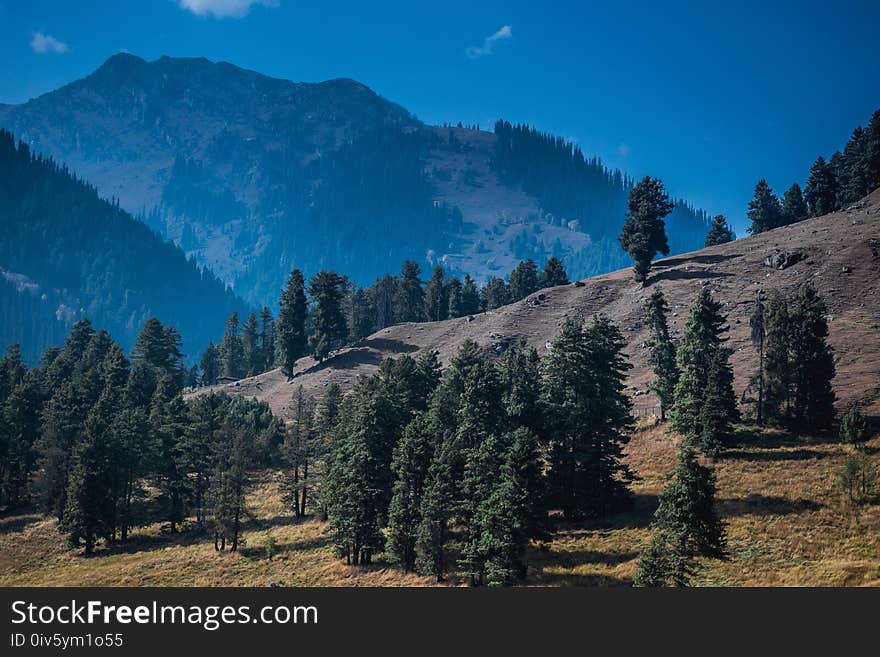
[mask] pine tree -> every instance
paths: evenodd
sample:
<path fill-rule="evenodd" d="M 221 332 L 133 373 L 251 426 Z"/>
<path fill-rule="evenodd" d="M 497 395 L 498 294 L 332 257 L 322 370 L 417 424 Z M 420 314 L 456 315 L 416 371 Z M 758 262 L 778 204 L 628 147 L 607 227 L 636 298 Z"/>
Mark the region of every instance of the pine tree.
<path fill-rule="evenodd" d="M 686 445 L 680 448 L 677 467 L 660 496 L 660 501 L 652 526 L 656 532 L 651 547 L 641 558 L 635 582 L 637 586 L 659 586 L 668 585 L 685 586 L 692 571 L 691 562 L 696 557 L 724 558 L 726 554 L 726 533 L 724 524 L 715 511 L 716 484 L 713 470 L 699 463 L 693 450 Z"/>
<path fill-rule="evenodd" d="M 857 404 L 851 404 L 848 408 L 841 421 L 839 432 L 841 442 L 848 444 L 860 446 L 867 440 L 868 436 L 867 422 L 865 417 Z"/>
<path fill-rule="evenodd" d="M 788 225 L 799 222 L 805 219 L 809 216 L 809 211 L 801 188 L 797 183 L 793 183 L 783 196 L 781 208 L 783 225 Z"/>
<path fill-rule="evenodd" d="M 560 259 L 555 256 L 551 256 L 546 262 L 539 279 L 539 287 L 543 288 L 569 284 L 568 276 Z"/>
<path fill-rule="evenodd" d="M 627 219 L 624 223 L 619 240 L 622 247 L 634 260 L 634 276 L 636 281 L 645 283 L 653 258 L 658 252 L 664 255 L 670 254 L 663 218 L 673 210 L 674 204 L 667 195 L 662 182 L 655 178 L 646 177 L 630 191 L 627 203 Z"/>
<path fill-rule="evenodd" d="M 681 374 L 675 387 L 673 407 L 670 412 L 671 427 L 683 434 L 689 445 L 698 447 L 709 456 L 716 456 L 731 433 L 731 423 L 738 418 L 735 398 L 732 386 L 732 371 L 729 364 L 730 350 L 723 346 L 722 335 L 727 329 L 720 311 L 721 305 L 712 299 L 708 289 L 702 287 L 693 306 L 677 351 L 677 361 Z"/>
<path fill-rule="evenodd" d="M 735 239 L 735 235 L 732 229 L 723 215 L 720 214 L 715 216 L 706 237 L 704 245 L 706 247 L 719 245 L 731 242 Z"/>
<path fill-rule="evenodd" d="M 201 377 L 200 381 L 202 385 L 206 386 L 215 385 L 220 375 L 220 356 L 218 347 L 210 341 L 204 352 L 200 361 Z"/>
<path fill-rule="evenodd" d="M 228 417 L 221 426 L 213 457 L 214 465 L 210 495 L 211 518 L 214 526 L 214 550 L 224 551 L 228 542 L 230 551 L 237 551 L 240 544 L 240 535 L 243 522 L 248 514 L 246 499 L 252 443 L 248 429 L 238 425 Z"/>
<path fill-rule="evenodd" d="M 150 422 L 154 429 L 152 452 L 153 465 L 152 470 L 159 493 L 158 502 L 162 519 L 168 522 L 171 533 L 176 533 L 178 527 L 184 518 L 184 503 L 186 492 L 186 480 L 185 473 L 181 467 L 184 462 L 182 450 L 182 438 L 186 430 L 187 414 L 187 406 L 167 376 L 161 379 L 154 395 L 151 409 Z"/>
<path fill-rule="evenodd" d="M 44 400 L 44 396 L 40 372 L 36 369 L 22 373 L 18 370 L 17 353 L 10 348 L 5 363 L 9 368 L 7 383 L 19 380 L 0 404 L 0 417 L 2 421 L 0 428 L 0 502 L 8 507 L 14 507 L 25 500 L 27 488 L 36 460 L 35 448 L 39 439 L 40 421 L 40 414 Z M 1 372 L 4 365 L 0 365 Z"/>
<path fill-rule="evenodd" d="M 301 385 L 297 390 L 292 411 L 292 421 L 285 434 L 285 439 L 282 449 L 282 457 L 287 470 L 285 478 L 285 500 L 292 509 L 296 517 L 305 516 L 312 483 L 310 476 L 313 471 L 314 462 L 322 456 L 319 437 L 316 433 L 314 423 L 314 407 L 312 401 L 306 397 Z"/>
<path fill-rule="evenodd" d="M 310 279 L 309 292 L 315 304 L 314 319 L 314 331 L 309 341 L 313 355 L 317 360 L 322 361 L 332 351 L 343 345 L 348 333 L 348 329 L 342 307 L 342 303 L 344 291 L 344 281 L 339 275 L 331 271 L 323 270 Z"/>
<path fill-rule="evenodd" d="M 756 412 L 758 425 L 763 425 L 765 418 L 765 404 L 764 400 L 765 382 L 765 366 L 764 362 L 766 334 L 766 314 L 764 302 L 759 296 L 756 300 L 754 310 L 750 318 L 751 340 L 758 350 L 758 372 L 756 376 L 758 388 L 757 413 Z"/>
<path fill-rule="evenodd" d="M 819 156 L 811 168 L 809 178 L 805 188 L 804 194 L 811 216 L 820 216 L 834 211 L 837 207 L 837 183 L 834 171 L 830 164 L 825 161 L 823 157 Z"/>
<path fill-rule="evenodd" d="M 223 376 L 236 378 L 240 378 L 245 374 L 242 343 L 239 322 L 239 317 L 237 312 L 233 312 L 226 322 L 226 330 L 219 346 L 221 362 L 221 372 Z"/>
<path fill-rule="evenodd" d="M 461 295 L 461 316 L 466 316 L 478 313 L 481 305 L 479 292 L 476 284 L 470 275 L 465 274 Z"/>
<path fill-rule="evenodd" d="M 775 291 L 769 298 L 765 312 L 765 357 L 764 362 L 766 387 L 765 388 L 765 409 L 767 418 L 780 422 L 787 422 L 791 412 L 792 394 L 791 339 L 792 322 L 788 300 Z"/>
<path fill-rule="evenodd" d="M 864 139 L 863 164 L 865 175 L 867 188 L 870 192 L 880 187 L 880 108 L 872 116 L 865 130 Z"/>
<path fill-rule="evenodd" d="M 633 475 L 622 461 L 622 449 L 628 440 L 628 433 L 632 425 L 631 402 L 624 392 L 624 375 L 631 367 L 623 355 L 624 341 L 618 329 L 608 318 L 599 316 L 588 329 L 575 319 L 567 320 L 545 361 L 543 376 L 544 403 L 547 410 L 547 423 L 551 438 L 550 461 L 550 483 L 553 495 L 566 517 L 604 517 L 610 512 L 628 504 L 630 495 L 628 487 Z"/>
<path fill-rule="evenodd" d="M 486 284 L 480 292 L 482 306 L 487 310 L 492 310 L 504 306 L 511 302 L 511 296 L 507 285 L 502 278 L 492 277 Z"/>
<path fill-rule="evenodd" d="M 658 397 L 660 409 L 660 421 L 665 422 L 666 414 L 673 402 L 675 386 L 679 377 L 679 372 L 676 362 L 676 349 L 670 337 L 667 321 L 669 307 L 662 292 L 659 288 L 654 291 L 646 304 L 645 315 L 645 322 L 651 333 L 651 348 L 649 360 L 653 368 L 655 379 L 650 387 Z"/>
<path fill-rule="evenodd" d="M 444 294 L 446 301 L 446 316 L 450 318 L 456 318 L 464 316 L 462 301 L 462 282 L 456 277 L 450 277 L 444 284 Z"/>
<path fill-rule="evenodd" d="M 394 291 L 393 314 L 395 321 L 402 322 L 416 322 L 423 321 L 425 317 L 425 296 L 419 276 L 421 272 L 417 262 L 409 260 L 404 263 Z"/>
<path fill-rule="evenodd" d="M 260 316 L 260 323 L 261 327 L 259 339 L 260 362 L 264 371 L 270 370 L 276 366 L 275 327 L 275 323 L 270 310 L 268 307 L 263 307 Z"/>
<path fill-rule="evenodd" d="M 801 288 L 794 298 L 792 305 L 790 338 L 791 354 L 791 378 L 794 389 L 792 404 L 791 427 L 797 430 L 825 431 L 831 428 L 835 412 L 834 407 L 835 396 L 831 383 L 835 375 L 835 369 L 832 349 L 827 342 L 828 330 L 826 317 L 827 307 L 812 285 Z"/>
<path fill-rule="evenodd" d="M 248 317 L 242 329 L 242 353 L 243 369 L 246 376 L 253 376 L 263 371 L 259 346 L 259 335 L 260 331 L 256 313 L 251 312 Z"/>
<path fill-rule="evenodd" d="M 290 376 L 297 360 L 306 353 L 307 341 L 305 326 L 307 306 L 302 273 L 298 269 L 294 269 L 291 273 L 286 287 L 281 296 L 279 302 L 280 309 L 275 326 L 275 346 L 277 350 L 283 372 Z"/>
<path fill-rule="evenodd" d="M 859 125 L 852 134 L 844 149 L 842 166 L 838 174 L 838 188 L 840 205 L 845 206 L 858 201 L 870 192 L 868 184 L 868 172 L 866 164 L 866 132 Z"/>
<path fill-rule="evenodd" d="M 747 215 L 751 222 L 748 232 L 753 235 L 777 228 L 782 224 L 782 209 L 778 199 L 769 186 L 766 179 L 761 179 L 757 184 L 754 191 L 753 199 L 749 202 Z"/>
<path fill-rule="evenodd" d="M 392 559 L 400 563 L 405 570 L 414 570 L 416 563 L 416 545 L 418 528 L 421 521 L 420 510 L 429 467 L 433 456 L 433 436 L 424 415 L 419 415 L 406 428 L 400 441 L 395 449 L 391 467 L 395 477 L 393 493 L 389 508 L 389 526 L 387 542 L 387 549 Z"/>
<path fill-rule="evenodd" d="M 433 271 L 432 276 L 426 285 L 424 290 L 425 306 L 425 315 L 429 321 L 440 321 L 447 318 L 448 300 L 444 293 L 444 272 L 442 267 L 436 266 Z"/>
<path fill-rule="evenodd" d="M 521 261 L 511 273 L 509 277 L 509 292 L 511 302 L 522 300 L 536 291 L 539 287 L 537 269 L 536 263 L 531 258 L 525 261 Z"/>

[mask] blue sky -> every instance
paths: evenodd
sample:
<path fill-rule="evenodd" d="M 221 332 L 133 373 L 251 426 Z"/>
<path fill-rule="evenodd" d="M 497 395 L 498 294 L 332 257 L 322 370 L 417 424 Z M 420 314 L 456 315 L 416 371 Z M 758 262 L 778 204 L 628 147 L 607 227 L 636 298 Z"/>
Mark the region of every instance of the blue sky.
<path fill-rule="evenodd" d="M 653 175 L 662 178 L 670 191 L 713 213 L 724 212 L 742 234 L 746 207 L 756 180 L 765 176 L 780 195 L 794 180 L 802 182 L 814 158 L 841 148 L 853 128 L 880 106 L 880 1 L 807 2 L 574 2 L 568 3 L 502 2 L 385 2 L 371 8 L 361 1 L 309 2 L 290 0 L 161 0 L 92 1 L 0 0 L 0 102 L 21 102 L 89 73 L 115 52 L 125 50 L 150 60 L 163 56 L 203 56 L 301 82 L 343 77 L 355 78 L 429 122 L 462 121 L 490 128 L 497 117 L 526 122 L 577 141 L 584 150 L 636 176 Z"/>

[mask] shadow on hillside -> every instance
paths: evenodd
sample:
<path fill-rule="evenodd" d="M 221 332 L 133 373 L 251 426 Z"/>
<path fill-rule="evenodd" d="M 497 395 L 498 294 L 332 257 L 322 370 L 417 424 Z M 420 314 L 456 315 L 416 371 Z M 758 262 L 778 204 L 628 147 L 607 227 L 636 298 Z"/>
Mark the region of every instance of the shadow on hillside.
<path fill-rule="evenodd" d="M 327 368 L 342 369 L 352 369 L 362 365 L 380 365 L 383 359 L 382 354 L 371 348 L 364 346 L 353 347 L 339 354 L 332 356 L 300 373 L 299 375 L 315 373 Z"/>
<path fill-rule="evenodd" d="M 299 540 L 281 542 L 275 543 L 275 554 L 277 555 L 283 552 L 291 551 L 293 552 L 315 550 L 323 549 L 329 545 L 329 538 L 325 536 L 318 536 Z M 252 559 L 265 559 L 265 545 L 261 542 L 256 542 L 240 548 L 240 553 L 245 557 Z"/>
<path fill-rule="evenodd" d="M 648 283 L 651 284 L 666 280 L 668 281 L 679 280 L 693 280 L 721 278 L 726 278 L 734 275 L 727 272 L 718 272 L 703 270 L 696 270 L 670 269 L 658 272 L 651 276 Z"/>
<path fill-rule="evenodd" d="M 721 517 L 735 517 L 751 515 L 786 515 L 822 509 L 823 505 L 814 501 L 801 498 L 793 499 L 777 496 L 768 496 L 752 493 L 743 498 L 723 499 L 716 501 Z"/>
<path fill-rule="evenodd" d="M 360 345 L 381 351 L 397 353 L 412 353 L 420 349 L 415 345 L 404 342 L 400 340 L 385 338 L 368 338 L 360 342 Z"/>
<path fill-rule="evenodd" d="M 185 546 L 208 541 L 208 535 L 206 531 L 197 529 L 173 533 L 163 532 L 156 534 L 136 534 L 124 542 L 109 543 L 98 547 L 92 555 L 80 554 L 83 559 L 98 559 L 123 554 L 130 554 L 155 551 L 175 546 Z"/>
<path fill-rule="evenodd" d="M 537 550 L 534 554 L 530 555 L 529 560 L 527 582 L 542 585 L 597 586 L 632 586 L 632 580 L 601 574 L 583 574 L 574 570 L 586 564 L 602 564 L 612 568 L 638 558 L 638 551 L 610 552 L 603 552 L 587 549 L 576 549 L 551 552 Z"/>
<path fill-rule="evenodd" d="M 14 515 L 11 513 L 8 515 L 0 516 L 0 534 L 7 534 L 21 531 L 30 525 L 40 521 L 44 518 L 39 514 L 32 514 Z"/>
<path fill-rule="evenodd" d="M 777 462 L 815 460 L 827 458 L 829 454 L 821 451 L 807 448 L 784 449 L 776 448 L 762 448 L 742 448 L 724 452 L 719 459 L 723 460 L 768 462 Z"/>
<path fill-rule="evenodd" d="M 740 254 L 725 255 L 719 254 L 708 254 L 706 255 L 699 255 L 687 257 L 674 257 L 655 262 L 652 266 L 673 267 L 682 264 L 690 263 L 709 264 L 714 264 L 741 257 Z"/>

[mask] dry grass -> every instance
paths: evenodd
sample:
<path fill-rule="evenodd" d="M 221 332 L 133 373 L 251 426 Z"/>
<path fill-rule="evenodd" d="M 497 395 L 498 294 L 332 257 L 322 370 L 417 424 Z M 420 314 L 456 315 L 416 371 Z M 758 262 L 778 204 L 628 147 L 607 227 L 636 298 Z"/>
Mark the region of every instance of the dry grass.
<path fill-rule="evenodd" d="M 837 487 L 836 474 L 850 448 L 819 440 L 788 440 L 775 432 L 765 432 L 757 438 L 744 434 L 742 447 L 732 450 L 716 463 L 720 510 L 728 523 L 730 560 L 701 562 L 695 584 L 714 586 L 825 586 L 880 585 L 880 504 L 853 507 L 844 501 Z M 161 533 L 157 525 L 137 530 L 129 546 L 101 550 L 89 559 L 66 549 L 54 521 L 34 514 L 0 517 L 0 585 L 191 586 L 265 586 L 274 581 L 287 586 L 424 586 L 433 584 L 432 579 L 408 574 L 384 562 L 381 555 L 370 568 L 346 567 L 334 554 L 323 524 L 315 520 L 298 522 L 284 511 L 276 483 L 268 475 L 251 496 L 252 519 L 245 532 L 246 547 L 237 554 L 215 552 L 207 536 L 188 532 L 173 537 Z M 636 433 L 627 451 L 627 462 L 641 478 L 634 486 L 635 504 L 633 511 L 617 516 L 605 526 L 561 526 L 549 544 L 532 549 L 528 585 L 631 585 L 639 551 L 649 543 L 651 518 L 667 472 L 674 467 L 676 446 L 660 427 Z M 868 453 L 880 469 L 880 436 L 868 443 Z M 276 539 L 276 557 L 265 559 L 263 546 L 269 534 Z"/>

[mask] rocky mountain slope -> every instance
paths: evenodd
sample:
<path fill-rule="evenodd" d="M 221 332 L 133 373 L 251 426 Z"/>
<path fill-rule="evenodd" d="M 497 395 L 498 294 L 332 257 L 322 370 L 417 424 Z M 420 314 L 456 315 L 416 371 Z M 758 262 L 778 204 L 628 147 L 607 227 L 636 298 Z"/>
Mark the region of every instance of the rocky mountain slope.
<path fill-rule="evenodd" d="M 749 318 L 757 294 L 774 290 L 791 291 L 811 283 L 828 303 L 830 340 L 835 352 L 837 375 L 833 383 L 840 405 L 859 400 L 873 414 L 880 412 L 880 190 L 842 211 L 729 243 L 657 261 L 645 288 L 634 282 L 628 268 L 569 285 L 552 288 L 514 304 L 468 318 L 431 323 L 394 325 L 374 334 L 358 345 L 342 350 L 320 365 L 310 358 L 301 359 L 291 380 L 276 370 L 223 387 L 229 392 L 266 400 L 276 412 L 287 413 L 295 390 L 300 386 L 316 396 L 331 382 L 350 387 L 359 375 L 374 373 L 384 358 L 436 349 L 442 362 L 447 365 L 465 339 L 473 339 L 492 354 L 520 341 L 546 352 L 567 316 L 589 318 L 604 312 L 622 327 L 633 366 L 628 382 L 637 413 L 653 413 L 655 402 L 645 391 L 653 376 L 646 361 L 648 332 L 643 324 L 643 305 L 655 288 L 661 287 L 672 309 L 671 326 L 673 337 L 680 337 L 698 288 L 708 286 L 727 314 L 737 395 L 753 396 L 745 390 L 756 367 L 757 354 L 750 340 Z M 782 269 L 766 266 L 766 258 L 784 251 L 795 251 L 802 259 Z"/>
<path fill-rule="evenodd" d="M 480 280 L 507 273 L 520 258 L 533 257 L 540 262 L 552 253 L 566 259 L 573 274 L 585 275 L 608 271 L 625 263 L 609 227 L 622 225 L 626 186 L 598 163 L 590 164 L 598 191 L 615 199 L 602 216 L 561 215 L 515 184 L 502 184 L 492 164 L 497 135 L 479 130 L 425 126 L 399 106 L 354 80 L 340 79 L 314 84 L 275 79 L 222 62 L 164 57 L 151 63 L 130 54 L 117 54 L 90 75 L 21 105 L 0 105 L 0 123 L 36 151 L 50 155 L 96 186 L 102 197 L 119 199 L 121 206 L 174 241 L 253 304 L 273 303 L 292 266 L 312 273 L 322 267 L 333 268 L 364 284 L 414 258 L 424 267 L 441 262 L 454 274 L 470 273 Z M 681 228 L 670 233 L 674 253 L 698 247 L 705 236 L 705 216 L 681 204 Z"/>

